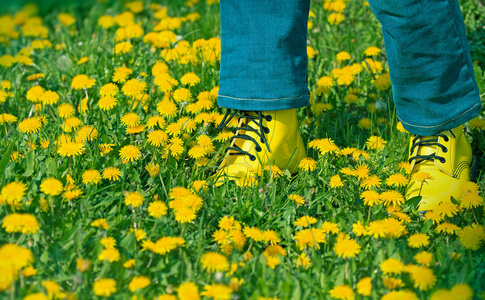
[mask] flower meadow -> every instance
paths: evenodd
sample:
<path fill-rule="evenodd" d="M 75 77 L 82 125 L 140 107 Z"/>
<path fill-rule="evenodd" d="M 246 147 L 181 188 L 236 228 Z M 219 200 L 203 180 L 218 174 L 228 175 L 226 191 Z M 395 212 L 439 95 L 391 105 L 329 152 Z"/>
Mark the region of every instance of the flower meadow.
<path fill-rule="evenodd" d="M 404 196 L 409 174 L 407 151 L 410 137 L 396 117 L 380 25 L 364 0 L 313 0 L 308 26 L 309 86 L 312 93 L 311 106 L 299 109 L 300 128 L 308 146 L 308 156 L 299 162 L 298 175 L 273 166 L 251 176 L 216 187 L 210 179 L 223 158 L 237 120 L 220 132 L 216 128 L 226 111 L 217 105 L 220 50 L 219 8 L 216 0 L 124 1 L 84 1 L 14 5 L 0 14 L 0 291 L 1 299 L 441 299 L 485 299 L 485 216 L 483 193 L 485 186 L 485 113 L 464 125 L 479 163 L 477 179 L 462 186 L 462 197 L 439 205 L 436 209 L 421 215 L 416 208 L 420 197 L 406 200 Z M 461 1 L 468 31 L 475 33 L 484 20 L 484 8 L 473 1 Z M 482 94 L 485 80 L 479 45 L 469 40 L 476 59 L 475 72 Z M 435 180 L 425 171 L 420 176 L 423 185 Z"/>

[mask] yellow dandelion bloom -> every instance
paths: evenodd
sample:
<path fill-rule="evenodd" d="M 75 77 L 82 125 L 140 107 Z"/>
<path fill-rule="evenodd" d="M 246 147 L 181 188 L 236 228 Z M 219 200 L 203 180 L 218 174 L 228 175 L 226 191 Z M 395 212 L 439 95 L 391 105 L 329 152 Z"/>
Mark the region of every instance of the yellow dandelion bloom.
<path fill-rule="evenodd" d="M 195 283 L 191 282 L 186 282 L 182 284 L 176 289 L 177 293 L 178 299 L 183 300 L 200 300 L 200 297 L 197 286 Z"/>
<path fill-rule="evenodd" d="M 210 252 L 203 254 L 200 260 L 203 269 L 210 273 L 219 271 L 220 272 L 224 272 L 228 270 L 229 270 L 229 262 L 227 258 L 223 255 L 215 252 Z"/>
<path fill-rule="evenodd" d="M 312 224 L 314 224 L 318 221 L 316 218 L 309 216 L 303 216 L 294 221 L 294 224 L 295 226 L 308 227 Z"/>
<path fill-rule="evenodd" d="M 150 216 L 155 218 L 159 218 L 162 216 L 167 214 L 167 206 L 164 202 L 160 201 L 154 201 L 149 204 L 148 211 Z"/>
<path fill-rule="evenodd" d="M 86 88 L 90 88 L 94 86 L 96 82 L 96 80 L 87 76 L 83 74 L 79 75 L 78 75 L 73 78 L 71 84 L 71 88 L 78 90 Z"/>
<path fill-rule="evenodd" d="M 371 279 L 370 277 L 366 277 L 359 280 L 360 281 L 356 284 L 357 292 L 357 293 L 363 296 L 370 296 L 372 291 L 372 286 Z"/>
<path fill-rule="evenodd" d="M 102 178 L 100 173 L 98 170 L 92 169 L 91 170 L 87 170 L 83 172 L 82 177 L 82 182 L 85 184 L 96 184 L 100 182 Z"/>
<path fill-rule="evenodd" d="M 392 258 L 389 258 L 381 263 L 380 267 L 383 273 L 387 275 L 390 274 L 401 274 L 404 270 L 405 266 L 400 260 Z"/>
<path fill-rule="evenodd" d="M 63 189 L 63 185 L 62 184 L 58 179 L 54 178 L 47 178 L 42 181 L 42 182 L 40 186 L 40 190 L 45 194 L 47 195 L 56 196 L 62 193 Z"/>
<path fill-rule="evenodd" d="M 42 127 L 42 123 L 40 119 L 36 117 L 31 117 L 33 118 L 27 118 L 20 122 L 18 126 L 20 132 L 25 133 L 35 133 L 39 132 L 41 127 Z"/>
<path fill-rule="evenodd" d="M 353 258 L 361 252 L 361 246 L 355 240 L 351 239 L 339 239 L 334 246 L 333 250 L 337 256 L 345 259 L 348 258 Z"/>
<path fill-rule="evenodd" d="M 301 170 L 309 172 L 313 171 L 316 169 L 317 163 L 314 159 L 309 157 L 304 157 L 299 163 L 298 168 Z"/>
<path fill-rule="evenodd" d="M 407 272 L 409 272 L 414 283 L 414 287 L 419 289 L 420 290 L 425 291 L 429 290 L 433 288 L 437 280 L 437 279 L 432 270 L 432 269 L 426 267 L 411 265 L 406 267 Z"/>
<path fill-rule="evenodd" d="M 200 78 L 195 73 L 191 72 L 185 74 L 180 78 L 180 82 L 184 85 L 194 86 L 200 82 Z"/>
<path fill-rule="evenodd" d="M 144 197 L 138 192 L 134 191 L 136 192 L 130 192 L 125 195 L 125 197 L 124 201 L 127 206 L 131 205 L 134 208 L 138 207 L 142 205 L 144 201 Z"/>
<path fill-rule="evenodd" d="M 24 195 L 25 195 L 25 191 L 27 190 L 27 185 L 22 182 L 13 182 L 6 184 L 1 190 L 0 195 L 4 202 L 6 202 L 11 205 L 15 203 L 16 202 L 20 202 Z"/>
<path fill-rule="evenodd" d="M 124 162 L 133 162 L 141 158 L 141 152 L 139 148 L 133 145 L 127 145 L 123 147 L 122 147 L 119 152 L 119 156 L 121 157 Z"/>
<path fill-rule="evenodd" d="M 123 94 L 128 97 L 135 97 L 140 96 L 144 94 L 147 88 L 147 84 L 143 81 L 135 78 L 135 79 L 128 80 L 123 86 L 122 89 Z"/>
<path fill-rule="evenodd" d="M 101 278 L 97 280 L 96 280 L 93 285 L 93 293 L 97 296 L 105 297 L 109 297 L 114 293 L 117 291 L 116 285 L 116 281 L 114 279 L 106 278 Z"/>
<path fill-rule="evenodd" d="M 425 234 L 421 233 L 411 235 L 408 239 L 408 245 L 413 248 L 418 248 L 427 246 L 430 242 L 429 240 L 429 236 Z"/>
<path fill-rule="evenodd" d="M 102 178 L 107 179 L 113 181 L 118 181 L 121 175 L 121 171 L 116 167 L 108 167 L 102 171 Z"/>
<path fill-rule="evenodd" d="M 302 196 L 300 196 L 295 194 L 291 194 L 287 197 L 291 200 L 298 204 L 299 206 L 304 205 L 305 201 L 304 197 Z"/>
<path fill-rule="evenodd" d="M 111 264 L 111 262 L 115 262 L 119 260 L 120 258 L 120 254 L 118 249 L 114 248 L 106 248 L 105 250 L 104 248 L 98 257 L 98 259 L 101 261 L 108 260 Z"/>
<path fill-rule="evenodd" d="M 472 250 L 474 251 L 479 249 L 485 241 L 485 230 L 484 226 L 474 223 L 474 224 L 464 227 L 458 234 L 461 245 L 466 249 Z"/>
<path fill-rule="evenodd" d="M 128 285 L 128 287 L 131 292 L 135 292 L 136 290 L 144 288 L 148 286 L 151 282 L 149 278 L 145 276 L 135 276 L 130 282 Z"/>
<path fill-rule="evenodd" d="M 25 234 L 33 234 L 37 232 L 40 228 L 40 226 L 37 220 L 34 215 L 26 213 L 25 214 L 13 213 L 5 216 L 2 222 L 2 228 L 5 228 L 6 233 L 14 233 L 19 232 Z"/>
<path fill-rule="evenodd" d="M 351 300 L 355 299 L 355 295 L 354 292 L 350 286 L 344 284 L 342 285 L 336 286 L 332 289 L 329 291 L 330 296 L 336 299 L 345 300 Z"/>

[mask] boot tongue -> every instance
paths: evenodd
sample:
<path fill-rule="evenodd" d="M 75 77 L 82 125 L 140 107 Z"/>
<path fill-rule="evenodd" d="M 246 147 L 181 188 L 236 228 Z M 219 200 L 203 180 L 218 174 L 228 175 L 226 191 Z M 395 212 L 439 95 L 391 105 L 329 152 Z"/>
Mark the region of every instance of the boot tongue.
<path fill-rule="evenodd" d="M 436 153 L 437 149 L 438 146 L 434 145 L 430 146 L 422 145 L 419 147 L 417 155 L 431 155 L 435 153 Z M 421 141 L 435 140 L 433 141 L 429 141 L 430 143 L 432 142 L 436 142 L 436 140 L 439 138 L 435 136 L 424 136 L 420 138 L 420 142 Z M 433 163 L 433 162 L 428 160 L 427 162 Z"/>

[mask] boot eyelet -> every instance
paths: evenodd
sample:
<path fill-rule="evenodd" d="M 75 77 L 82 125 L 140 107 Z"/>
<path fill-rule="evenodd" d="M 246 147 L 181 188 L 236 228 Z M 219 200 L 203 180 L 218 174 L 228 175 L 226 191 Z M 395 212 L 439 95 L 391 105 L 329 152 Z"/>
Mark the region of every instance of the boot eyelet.
<path fill-rule="evenodd" d="M 446 136 L 444 139 L 445 142 L 448 142 L 449 140 L 448 136 L 447 138 Z"/>
<path fill-rule="evenodd" d="M 268 122 L 272 120 L 272 118 L 269 114 L 267 117 L 266 115 L 266 121 L 268 121 Z"/>
<path fill-rule="evenodd" d="M 443 154 L 444 153 L 448 152 L 448 150 L 449 149 L 445 148 L 443 149 L 442 150 Z"/>
<path fill-rule="evenodd" d="M 251 161 L 255 161 L 256 159 L 256 157 L 255 156 L 251 156 L 249 157 Z"/>
<path fill-rule="evenodd" d="M 446 159 L 440 159 L 441 164 L 442 163 L 445 163 L 446 161 Z"/>

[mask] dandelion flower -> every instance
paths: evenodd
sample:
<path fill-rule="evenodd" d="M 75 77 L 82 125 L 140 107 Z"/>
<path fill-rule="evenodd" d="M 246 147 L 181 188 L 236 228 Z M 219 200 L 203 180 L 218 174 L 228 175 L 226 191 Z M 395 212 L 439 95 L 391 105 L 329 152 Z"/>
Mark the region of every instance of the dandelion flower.
<path fill-rule="evenodd" d="M 427 246 L 430 242 L 429 240 L 429 236 L 425 234 L 421 233 L 411 235 L 408 239 L 408 245 L 413 248 L 418 248 Z"/>
<path fill-rule="evenodd" d="M 209 252 L 204 254 L 203 254 L 200 260 L 202 265 L 203 269 L 210 273 L 219 271 L 220 272 L 224 272 L 228 270 L 229 270 L 229 264 L 228 260 L 224 255 L 214 252 Z"/>
<path fill-rule="evenodd" d="M 333 176 L 332 176 L 330 180 L 330 187 L 332 188 L 343 187 L 344 185 L 339 175 L 337 174 Z"/>
<path fill-rule="evenodd" d="M 398 192 L 396 191 L 391 191 L 386 191 L 380 194 L 381 201 L 383 202 L 385 206 L 387 206 L 391 205 L 394 207 L 401 205 L 403 202 L 404 204 L 404 196 Z"/>
<path fill-rule="evenodd" d="M 368 47 L 364 52 L 365 55 L 368 56 L 375 56 L 380 53 L 381 53 L 381 49 L 377 48 L 379 47 L 372 46 L 370 47 Z"/>
<path fill-rule="evenodd" d="M 123 66 L 121 67 L 116 68 L 112 80 L 117 83 L 123 83 L 127 80 L 128 76 L 132 74 L 133 72 L 134 71 L 130 69 Z"/>
<path fill-rule="evenodd" d="M 185 282 L 178 287 L 177 292 L 178 299 L 183 300 L 199 300 L 200 298 L 199 292 L 196 284 L 192 282 Z"/>
<path fill-rule="evenodd" d="M 20 132 L 25 133 L 35 133 L 39 132 L 42 125 L 40 118 L 34 117 L 30 118 L 27 118 L 20 122 L 18 126 Z"/>
<path fill-rule="evenodd" d="M 324 243 L 325 241 L 326 234 L 322 230 L 317 228 L 313 228 L 311 229 L 305 229 L 297 232 L 294 236 L 294 238 L 296 242 L 297 247 L 299 247 L 301 251 L 302 250 L 308 247 L 319 249 L 321 247 L 317 244 Z"/>
<path fill-rule="evenodd" d="M 428 267 L 432 261 L 433 257 L 433 254 L 426 251 L 422 251 L 414 256 L 414 258 L 416 261 L 418 263 L 424 266 Z"/>
<path fill-rule="evenodd" d="M 164 202 L 160 201 L 155 201 L 150 203 L 148 209 L 149 215 L 155 218 L 159 218 L 162 216 L 167 214 L 167 206 Z"/>
<path fill-rule="evenodd" d="M 460 227 L 457 226 L 457 225 L 450 223 L 445 222 L 438 225 L 435 230 L 439 233 L 454 234 L 459 232 L 460 231 Z"/>
<path fill-rule="evenodd" d="M 71 88 L 78 90 L 86 88 L 90 88 L 93 87 L 96 82 L 96 80 L 87 76 L 83 74 L 79 75 L 78 75 L 73 78 L 71 84 Z"/>
<path fill-rule="evenodd" d="M 199 83 L 200 82 L 200 78 L 195 73 L 191 72 L 185 74 L 180 78 L 180 82 L 185 85 L 193 86 Z"/>
<path fill-rule="evenodd" d="M 468 284 L 464 283 L 460 284 L 458 284 L 452 287 L 450 293 L 456 298 L 454 299 L 465 300 L 469 300 L 473 299 L 473 297 L 474 293 L 472 289 Z"/>
<path fill-rule="evenodd" d="M 414 283 L 414 287 L 419 289 L 420 290 L 425 291 L 429 290 L 433 288 L 437 280 L 437 279 L 433 272 L 430 268 L 419 266 L 412 265 L 407 267 L 408 272 L 409 272 Z"/>
<path fill-rule="evenodd" d="M 469 192 L 460 198 L 460 207 L 463 208 L 469 209 L 471 208 L 475 208 L 479 206 L 483 206 L 484 199 L 478 193 L 474 192 Z"/>
<path fill-rule="evenodd" d="M 357 293 L 363 296 L 370 296 L 372 291 L 372 288 L 371 277 L 367 277 L 360 279 L 356 286 L 357 290 Z"/>
<path fill-rule="evenodd" d="M 24 195 L 25 195 L 25 191 L 27 190 L 27 185 L 22 182 L 12 182 L 7 184 L 1 189 L 1 190 L 0 194 L 1 198 L 9 204 L 12 204 L 16 202 L 20 202 Z"/>
<path fill-rule="evenodd" d="M 87 170 L 83 172 L 82 177 L 82 182 L 85 184 L 96 184 L 100 182 L 102 178 L 100 173 L 98 170 L 92 169 L 91 170 Z"/>
<path fill-rule="evenodd" d="M 5 228 L 6 233 L 14 233 L 19 232 L 25 234 L 33 234 L 37 232 L 40 228 L 40 226 L 37 220 L 34 215 L 26 213 L 25 214 L 13 213 L 5 216 L 2 222 L 2 228 Z"/>
<path fill-rule="evenodd" d="M 109 229 L 109 224 L 108 224 L 106 219 L 102 218 L 101 219 L 93 220 L 95 221 L 91 222 L 90 226 L 95 227 L 101 228 L 105 230 Z"/>
<path fill-rule="evenodd" d="M 140 96 L 144 94 L 146 89 L 147 89 L 147 85 L 144 81 L 137 79 L 133 79 L 129 80 L 123 85 L 122 90 L 123 94 L 128 97 L 136 97 Z"/>
<path fill-rule="evenodd" d="M 56 196 L 62 193 L 63 189 L 63 185 L 62 184 L 58 179 L 54 178 L 47 178 L 42 181 L 42 182 L 40 186 L 40 189 L 44 194 L 52 196 Z"/>
<path fill-rule="evenodd" d="M 413 292 L 409 290 L 402 290 L 398 291 L 391 291 L 383 296 L 380 300 L 393 300 L 400 299 L 413 300 L 417 300 L 419 299 L 417 295 Z M 402 279 L 391 278 L 395 281 L 399 281 L 402 283 Z M 399 285 L 394 288 L 400 287 L 405 285 L 403 284 Z M 388 287 L 388 289 L 392 289 L 390 288 Z"/>
<path fill-rule="evenodd" d="M 134 208 L 138 207 L 142 205 L 144 201 L 144 197 L 138 192 L 130 192 L 126 194 L 125 199 L 124 201 L 127 206 L 130 205 Z"/>
<path fill-rule="evenodd" d="M 133 112 L 128 112 L 130 113 L 126 113 L 121 119 L 121 123 L 128 127 L 132 127 L 136 126 L 140 124 L 140 118 L 137 114 Z"/>
<path fill-rule="evenodd" d="M 58 154 L 62 156 L 65 156 L 70 157 L 79 155 L 83 153 L 84 151 L 84 144 L 75 142 L 68 141 L 68 142 L 61 143 L 58 148 Z"/>
<path fill-rule="evenodd" d="M 133 145 L 127 145 L 122 148 L 121 148 L 119 152 L 119 156 L 121 157 L 124 162 L 132 162 L 137 160 L 141 158 L 141 152 L 139 148 Z"/>
<path fill-rule="evenodd" d="M 130 282 L 128 285 L 128 287 L 131 292 L 135 292 L 136 290 L 144 288 L 148 286 L 151 282 L 149 278 L 145 276 L 135 276 Z"/>
<path fill-rule="evenodd" d="M 162 130 L 154 130 L 150 132 L 149 132 L 147 136 L 148 142 L 150 145 L 158 147 L 164 146 L 167 142 L 169 138 L 169 136 Z"/>
<path fill-rule="evenodd" d="M 317 163 L 314 159 L 309 157 L 304 157 L 299 163 L 298 169 L 309 172 L 314 171 L 316 168 Z"/>
<path fill-rule="evenodd" d="M 383 273 L 387 275 L 390 274 L 401 274 L 404 270 L 405 265 L 399 260 L 397 259 L 390 258 L 382 262 L 380 267 Z"/>
<path fill-rule="evenodd" d="M 93 291 L 96 296 L 109 297 L 114 293 L 117 291 L 116 285 L 116 281 L 114 279 L 106 278 L 101 278 L 97 280 L 96 280 L 93 285 Z"/>
<path fill-rule="evenodd" d="M 407 184 L 408 180 L 404 175 L 397 173 L 399 174 L 393 174 L 388 177 L 386 181 L 386 183 L 388 186 L 392 186 L 399 187 L 403 186 Z"/>
<path fill-rule="evenodd" d="M 120 176 L 121 176 L 121 172 L 118 168 L 114 167 L 107 167 L 102 173 L 102 178 L 112 180 L 110 181 L 115 181 L 119 180 Z"/>
<path fill-rule="evenodd" d="M 337 53 L 336 58 L 337 62 L 341 62 L 343 61 L 350 60 L 351 58 L 350 54 L 349 53 L 345 51 L 340 51 L 342 52 Z"/>
<path fill-rule="evenodd" d="M 345 300 L 354 300 L 355 296 L 354 292 L 350 286 L 344 284 L 342 285 L 336 286 L 332 289 L 330 291 L 330 296 L 336 299 Z"/>
<path fill-rule="evenodd" d="M 132 51 L 133 45 L 129 42 L 121 42 L 117 44 L 116 44 L 113 50 L 114 54 L 118 55 L 120 54 L 124 54 L 128 53 Z"/>
<path fill-rule="evenodd" d="M 118 249 L 114 248 L 106 248 L 105 250 L 104 248 L 98 257 L 98 259 L 101 261 L 108 260 L 111 264 L 111 262 L 115 262 L 119 260 L 120 258 L 120 254 Z"/>
<path fill-rule="evenodd" d="M 117 100 L 114 96 L 110 95 L 106 95 L 102 97 L 101 97 L 98 102 L 98 105 L 102 110 L 107 111 L 111 110 L 113 108 L 117 105 Z"/>
<path fill-rule="evenodd" d="M 336 243 L 333 249 L 334 249 L 336 255 L 345 259 L 348 258 L 353 258 L 361 252 L 361 247 L 355 240 L 351 239 L 341 239 L 336 242 Z"/>
<path fill-rule="evenodd" d="M 464 227 L 458 234 L 461 245 L 466 249 L 472 250 L 474 251 L 480 249 L 481 245 L 485 242 L 485 228 L 482 226 L 475 223 L 474 224 Z"/>
<path fill-rule="evenodd" d="M 296 203 L 301 206 L 302 205 L 304 205 L 305 201 L 304 197 L 302 196 L 301 196 L 294 194 L 290 194 L 288 197 L 288 198 Z"/>
<path fill-rule="evenodd" d="M 376 136 L 370 136 L 366 142 L 367 147 L 370 149 L 382 151 L 384 148 L 387 142 L 388 141 L 386 141 L 380 137 Z"/>
<path fill-rule="evenodd" d="M 317 219 L 313 217 L 309 216 L 305 216 L 298 218 L 295 222 L 294 220 L 294 225 L 297 226 L 305 227 L 309 227 L 309 225 L 314 224 L 317 222 Z"/>

